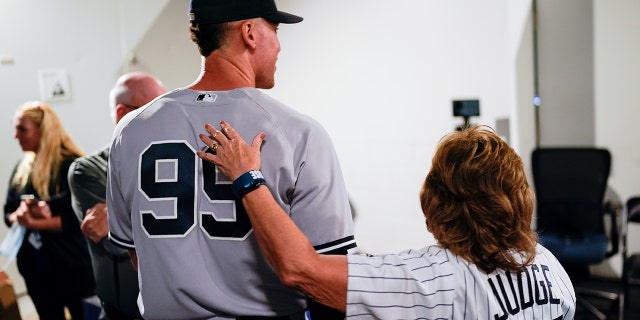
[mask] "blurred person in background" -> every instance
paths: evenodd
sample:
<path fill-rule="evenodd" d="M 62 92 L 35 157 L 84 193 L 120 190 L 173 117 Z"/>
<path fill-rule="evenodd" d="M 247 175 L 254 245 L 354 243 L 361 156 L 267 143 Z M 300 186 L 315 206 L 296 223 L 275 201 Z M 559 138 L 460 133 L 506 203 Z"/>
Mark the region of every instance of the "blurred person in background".
<path fill-rule="evenodd" d="M 110 149 L 108 145 L 95 153 L 76 159 L 71 166 L 68 177 L 72 196 L 72 204 L 77 217 L 81 223 L 81 230 L 90 241 L 89 246 L 92 255 L 97 293 L 101 301 L 102 309 L 101 319 L 140 319 L 141 315 L 137 305 L 137 297 L 139 292 L 137 274 L 133 267 L 127 251 L 112 244 L 107 237 L 109 229 L 107 221 L 106 188 L 108 161 Z M 118 123 L 126 114 L 146 104 L 167 91 L 159 80 L 149 74 L 138 72 L 133 72 L 121 75 L 110 92 L 110 105 L 112 118 Z"/>
<path fill-rule="evenodd" d="M 65 319 L 65 306 L 73 319 L 83 319 L 83 299 L 93 295 L 95 287 L 89 252 L 78 221 L 71 206 L 71 196 L 66 178 L 70 163 L 84 154 L 64 129 L 58 117 L 50 106 L 38 101 L 24 103 L 18 108 L 14 116 L 15 135 L 24 153 L 22 158 L 12 172 L 4 207 L 5 223 L 10 226 L 15 221 L 26 228 L 25 236 L 17 256 L 17 263 L 19 271 L 25 280 L 27 290 L 41 320 Z"/>

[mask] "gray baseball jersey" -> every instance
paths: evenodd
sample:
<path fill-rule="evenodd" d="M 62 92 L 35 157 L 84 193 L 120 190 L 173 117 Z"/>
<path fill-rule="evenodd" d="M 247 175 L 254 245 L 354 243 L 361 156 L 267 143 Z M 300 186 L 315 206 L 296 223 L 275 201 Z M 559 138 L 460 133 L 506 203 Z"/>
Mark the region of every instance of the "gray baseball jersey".
<path fill-rule="evenodd" d="M 328 134 L 316 121 L 285 106 L 255 88 L 243 88 L 230 91 L 202 92 L 185 89 L 176 90 L 129 114 L 118 124 L 114 133 L 109 161 L 107 196 L 111 240 L 123 247 L 136 250 L 139 263 L 140 296 L 138 303 L 144 319 L 204 319 L 228 315 L 280 316 L 304 310 L 305 300 L 300 293 L 284 286 L 261 253 L 246 212 L 231 190 L 231 181 L 219 173 L 215 165 L 200 160 L 195 152 L 206 148 L 197 135 L 204 132 L 204 123 L 216 124 L 221 120 L 227 120 L 245 140 L 249 141 L 260 132 L 266 132 L 266 140 L 262 150 L 262 171 L 275 198 L 319 252 L 355 247 L 348 198 L 338 160 Z"/>
<path fill-rule="evenodd" d="M 396 255 L 369 256 L 361 255 L 348 255 L 348 267 L 347 318 L 368 319 L 496 319 L 574 319 L 576 298 L 572 284 L 566 272 L 554 256 L 541 245 L 537 245 L 537 255 L 532 265 L 528 266 L 524 272 L 516 274 L 498 270 L 488 274 L 480 270 L 473 264 L 438 246 L 432 246 L 419 250 L 409 250 Z"/>

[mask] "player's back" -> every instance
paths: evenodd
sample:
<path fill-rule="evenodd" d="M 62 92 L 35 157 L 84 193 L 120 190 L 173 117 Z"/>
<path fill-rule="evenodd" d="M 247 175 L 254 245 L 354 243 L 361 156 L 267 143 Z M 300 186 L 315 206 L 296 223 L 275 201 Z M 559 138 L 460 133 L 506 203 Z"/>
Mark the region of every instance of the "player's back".
<path fill-rule="evenodd" d="M 575 295 L 570 279 L 555 257 L 546 249 L 538 244 L 536 260 L 521 273 L 510 273 L 498 270 L 488 274 L 480 270 L 473 264 L 438 246 L 432 246 L 419 250 L 411 250 L 395 255 L 386 255 L 375 257 L 349 256 L 349 283 L 347 303 L 347 316 L 357 315 L 364 319 L 376 318 L 381 319 L 393 318 L 398 319 L 504 319 L 572 319 L 575 312 Z"/>
<path fill-rule="evenodd" d="M 218 314 L 261 316 L 287 315 L 304 309 L 304 299 L 299 293 L 282 285 L 262 254 L 252 234 L 251 224 L 240 202 L 235 200 L 230 181 L 218 172 L 214 165 L 200 160 L 194 152 L 207 149 L 197 136 L 204 131 L 204 123 L 216 124 L 221 120 L 229 121 L 245 140 L 249 141 L 260 131 L 268 135 L 262 154 L 262 170 L 277 200 L 316 245 L 321 246 L 334 241 L 343 246 L 349 246 L 352 241 L 352 228 L 346 193 L 340 172 L 326 172 L 326 180 L 337 179 L 336 188 L 327 195 L 318 195 L 323 190 L 308 190 L 297 183 L 310 184 L 303 176 L 307 165 L 326 160 L 337 164 L 333 147 L 325 132 L 315 121 L 284 106 L 255 89 L 246 88 L 222 92 L 200 92 L 189 90 L 177 90 L 166 95 L 121 122 L 116 129 L 110 157 L 110 212 L 116 211 L 110 236 L 119 244 L 137 250 L 144 318 L 182 319 L 210 317 Z M 327 202 L 316 204 L 327 206 L 330 214 L 309 214 L 317 208 L 303 199 L 309 194 L 321 202 L 328 196 Z M 327 225 L 327 230 L 318 231 L 311 222 Z M 321 155 L 309 150 L 310 144 L 327 154 Z"/>

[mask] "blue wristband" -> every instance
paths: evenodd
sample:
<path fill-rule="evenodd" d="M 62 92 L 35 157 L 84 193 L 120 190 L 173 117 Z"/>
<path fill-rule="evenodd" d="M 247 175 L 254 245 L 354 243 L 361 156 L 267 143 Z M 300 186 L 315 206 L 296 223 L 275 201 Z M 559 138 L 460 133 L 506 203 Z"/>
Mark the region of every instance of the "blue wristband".
<path fill-rule="evenodd" d="M 266 181 L 261 171 L 257 170 L 252 170 L 243 174 L 234 180 L 232 185 L 232 189 L 235 195 L 240 199 L 245 195 L 250 192 L 256 189 L 261 185 L 266 184 Z"/>

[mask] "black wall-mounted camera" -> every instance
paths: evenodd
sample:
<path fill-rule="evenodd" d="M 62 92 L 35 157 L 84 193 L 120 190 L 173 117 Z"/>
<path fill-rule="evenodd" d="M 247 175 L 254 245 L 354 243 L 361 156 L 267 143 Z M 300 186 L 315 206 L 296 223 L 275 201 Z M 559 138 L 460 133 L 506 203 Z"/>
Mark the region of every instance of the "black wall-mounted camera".
<path fill-rule="evenodd" d="M 464 124 L 458 127 L 457 130 L 461 130 L 470 126 L 469 119 L 472 116 L 480 116 L 479 104 L 479 100 L 453 100 L 453 116 L 461 116 L 464 120 Z"/>

